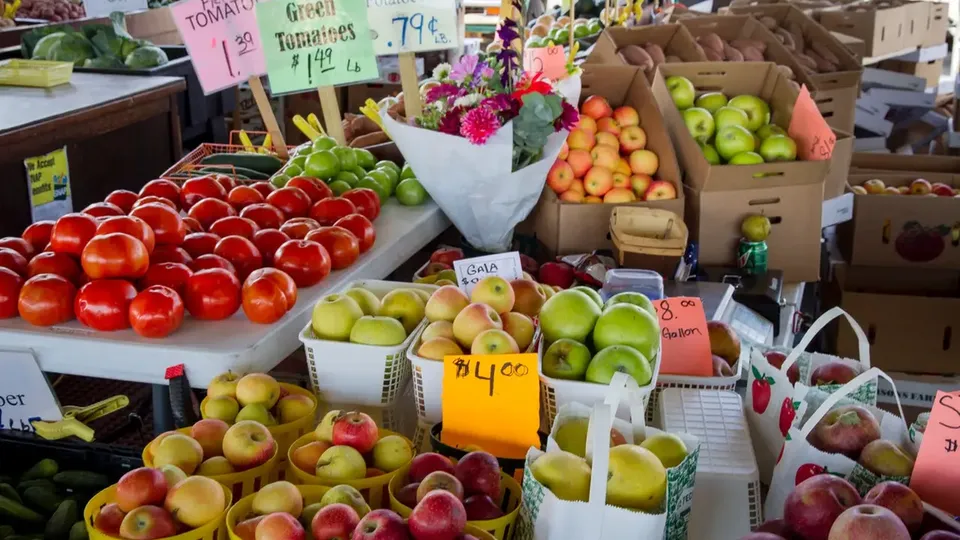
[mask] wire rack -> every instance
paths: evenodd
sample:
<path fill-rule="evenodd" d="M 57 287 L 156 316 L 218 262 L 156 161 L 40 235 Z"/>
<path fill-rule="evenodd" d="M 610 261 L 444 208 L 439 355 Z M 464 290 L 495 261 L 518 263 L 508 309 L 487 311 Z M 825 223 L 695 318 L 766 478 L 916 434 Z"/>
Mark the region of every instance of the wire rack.
<path fill-rule="evenodd" d="M 255 183 L 257 181 L 238 178 L 235 168 L 231 165 L 201 165 L 202 160 L 210 155 L 257 151 L 263 151 L 275 156 L 272 151 L 262 149 L 263 140 L 266 136 L 267 132 L 245 131 L 251 141 L 255 141 L 252 148 L 241 143 L 240 140 L 241 132 L 235 130 L 230 132 L 228 143 L 203 143 L 183 157 L 163 173 L 160 178 L 168 179 L 177 183 L 182 183 L 188 179 L 197 176 L 202 176 L 210 173 L 199 170 L 211 168 L 222 169 L 222 174 L 230 176 L 239 184 Z M 288 145 L 287 149 L 292 152 L 297 147 Z"/>

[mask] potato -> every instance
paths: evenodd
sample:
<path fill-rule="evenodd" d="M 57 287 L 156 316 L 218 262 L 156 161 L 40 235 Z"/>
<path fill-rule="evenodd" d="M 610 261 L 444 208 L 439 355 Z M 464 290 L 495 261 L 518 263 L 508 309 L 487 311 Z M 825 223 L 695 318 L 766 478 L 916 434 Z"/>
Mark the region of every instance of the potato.
<path fill-rule="evenodd" d="M 724 43 L 724 55 L 727 61 L 740 62 L 744 62 L 744 55 L 738 50 L 725 42 Z"/>
<path fill-rule="evenodd" d="M 654 61 L 646 51 L 641 47 L 637 45 L 629 45 L 622 48 L 618 51 L 627 62 L 628 64 L 640 67 L 645 71 L 647 71 L 654 68 Z"/>
<path fill-rule="evenodd" d="M 643 48 L 646 53 L 650 56 L 653 62 L 655 67 L 665 62 L 665 57 L 663 49 L 659 45 L 651 43 L 647 43 Z"/>
<path fill-rule="evenodd" d="M 835 65 L 841 64 L 839 58 L 823 44 L 815 41 L 811 42 L 811 47 L 815 52 L 826 60 L 830 62 Z"/>

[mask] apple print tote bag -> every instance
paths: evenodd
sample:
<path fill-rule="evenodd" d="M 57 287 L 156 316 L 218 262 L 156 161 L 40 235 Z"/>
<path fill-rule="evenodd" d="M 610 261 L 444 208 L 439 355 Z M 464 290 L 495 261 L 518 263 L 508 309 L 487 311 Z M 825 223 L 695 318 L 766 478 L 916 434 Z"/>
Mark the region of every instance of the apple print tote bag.
<path fill-rule="evenodd" d="M 784 444 L 784 440 L 796 416 L 793 385 L 798 382 L 812 387 L 820 380 L 819 388 L 829 393 L 839 390 L 840 385 L 823 385 L 822 377 L 829 376 L 855 375 L 870 369 L 870 344 L 863 330 L 853 318 L 840 308 L 832 308 L 815 321 L 795 348 L 786 352 L 782 350 L 748 342 L 750 365 L 748 376 L 745 408 L 759 470 L 761 482 L 770 484 L 774 466 Z M 806 350 L 818 334 L 832 321 L 844 315 L 858 338 L 859 348 L 859 360 L 848 359 L 826 354 L 811 352 Z M 850 398 L 869 405 L 876 405 L 877 384 L 875 377 L 857 388 Z M 833 370 L 847 373 L 829 373 Z"/>
<path fill-rule="evenodd" d="M 910 443 L 908 430 L 894 383 L 890 377 L 877 368 L 870 368 L 827 397 L 807 417 L 807 394 L 818 390 L 799 383 L 796 388 L 795 401 L 799 404 L 802 420 L 789 429 L 781 456 L 775 466 L 764 508 L 764 519 L 782 518 L 784 502 L 796 486 L 811 477 L 820 474 L 831 474 L 843 477 L 852 483 L 862 495 L 878 483 L 889 479 L 907 483 L 917 449 Z M 899 415 L 889 413 L 849 398 L 859 387 L 880 376 L 888 381 L 894 389 Z M 877 474 L 884 470 L 891 473 L 889 453 L 895 445 L 908 458 L 898 461 L 898 468 L 907 474 Z M 887 459 L 879 460 L 875 457 L 884 454 Z M 885 441 L 878 443 L 869 442 L 874 440 Z"/>
<path fill-rule="evenodd" d="M 534 477 L 532 463 L 546 453 L 530 448 L 524 472 L 522 505 L 515 540 L 619 540 L 625 538 L 641 538 L 677 540 L 686 540 L 688 523 L 700 446 L 697 437 L 681 433 L 676 434 L 686 445 L 688 453 L 680 464 L 667 470 L 666 493 L 658 513 L 648 513 L 607 505 L 607 480 L 610 467 L 609 451 L 612 427 L 629 443 L 637 444 L 645 438 L 662 432 L 644 425 L 644 409 L 635 380 L 619 372 L 613 379 L 605 401 L 590 407 L 575 402 L 560 407 L 547 446 L 548 452 L 560 450 L 555 438 L 561 426 L 570 421 L 588 420 L 585 455 L 591 468 L 588 502 L 563 501 Z M 631 423 L 614 417 L 622 394 L 626 394 L 630 404 Z"/>

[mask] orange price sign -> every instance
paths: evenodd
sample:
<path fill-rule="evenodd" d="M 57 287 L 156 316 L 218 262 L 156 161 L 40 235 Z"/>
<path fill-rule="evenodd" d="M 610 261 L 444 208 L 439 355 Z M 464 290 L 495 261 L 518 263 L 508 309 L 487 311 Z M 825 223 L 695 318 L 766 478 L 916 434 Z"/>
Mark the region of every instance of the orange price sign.
<path fill-rule="evenodd" d="M 535 73 L 542 72 L 545 77 L 554 80 L 564 79 L 567 75 L 566 57 L 562 45 L 553 46 L 536 48 L 524 48 L 523 65 L 524 70 L 530 73 Z"/>
<path fill-rule="evenodd" d="M 693 297 L 672 297 L 653 302 L 661 329 L 661 373 L 675 375 L 684 375 L 709 377 L 713 375 L 712 358 L 704 308 L 700 299 Z"/>
<path fill-rule="evenodd" d="M 797 143 L 797 154 L 799 159 L 807 161 L 830 160 L 836 141 L 836 136 L 819 111 L 808 90 L 804 84 L 801 89 L 793 110 L 792 116 L 788 130 L 788 134 Z"/>
<path fill-rule="evenodd" d="M 442 407 L 443 427 L 441 435 L 442 442 L 459 448 L 478 447 L 498 457 L 524 458 L 530 446 L 539 446 L 539 383 L 537 354 L 511 354 L 507 355 L 458 355 L 445 357 L 442 393 Z"/>
<path fill-rule="evenodd" d="M 960 500 L 956 496 L 955 490 L 960 480 L 960 392 L 949 392 L 938 391 L 931 412 L 910 480 L 910 487 L 926 502 L 954 515 L 960 514 Z"/>

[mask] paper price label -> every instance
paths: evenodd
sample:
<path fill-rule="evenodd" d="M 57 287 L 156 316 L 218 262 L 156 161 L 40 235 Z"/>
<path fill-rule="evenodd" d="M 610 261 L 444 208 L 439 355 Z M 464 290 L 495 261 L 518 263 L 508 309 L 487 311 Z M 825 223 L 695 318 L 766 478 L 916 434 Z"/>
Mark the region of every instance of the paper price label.
<path fill-rule="evenodd" d="M 34 222 L 41 220 L 55 220 L 64 215 L 73 211 L 69 177 L 69 167 L 66 146 L 44 155 L 25 159 L 24 164 L 27 174 L 32 218 Z"/>
<path fill-rule="evenodd" d="M 459 260 L 453 262 L 459 288 L 469 295 L 480 280 L 490 275 L 495 275 L 503 278 L 508 281 L 522 278 L 522 267 L 518 251 Z"/>
<path fill-rule="evenodd" d="M 271 0 L 256 4 L 257 21 L 264 40 L 264 51 L 271 92 L 276 95 L 327 86 L 348 84 L 379 78 L 379 73 L 371 39 L 365 4 L 357 0 L 300 0 L 290 1 Z"/>
<path fill-rule="evenodd" d="M 804 84 L 801 89 L 794 107 L 788 131 L 789 136 L 796 142 L 798 159 L 806 161 L 829 160 L 831 156 L 836 143 L 836 136 L 819 111 L 808 90 Z"/>
<path fill-rule="evenodd" d="M 923 501 L 954 515 L 960 514 L 960 500 L 955 495 L 955 489 L 960 478 L 960 392 L 949 392 L 937 391 L 910 480 L 910 487 L 920 496 Z"/>
<path fill-rule="evenodd" d="M 523 65 L 524 70 L 530 73 L 535 73 L 542 72 L 544 76 L 550 79 L 555 80 L 564 79 L 567 75 L 566 57 L 563 46 L 557 45 L 556 46 L 537 48 L 527 48 L 524 50 Z"/>
<path fill-rule="evenodd" d="M 458 46 L 459 33 L 458 29 L 456 0 L 405 0 L 401 2 L 394 0 L 367 0 L 368 18 L 376 56 L 396 54 L 402 52 L 421 52 L 450 49 Z"/>
<path fill-rule="evenodd" d="M 267 72 L 261 39 L 255 12 L 256 0 L 185 0 L 171 6 L 174 21 L 187 48 L 204 93 L 209 94 L 233 86 L 252 77 L 258 77 Z"/>
<path fill-rule="evenodd" d="M 57 421 L 62 419 L 62 413 L 50 388 L 33 355 L 28 352 L 0 351 L 0 368 L 3 374 L 0 378 L 0 430 L 9 430 L 35 432 L 31 422 L 35 420 Z"/>
<path fill-rule="evenodd" d="M 83 3 L 87 17 L 95 18 L 108 16 L 113 12 L 129 12 L 149 9 L 147 0 L 84 0 Z"/>
<path fill-rule="evenodd" d="M 509 355 L 461 355 L 445 357 L 442 393 L 442 407 L 443 429 L 440 437 L 443 442 L 461 448 L 478 447 L 499 457 L 523 458 L 530 446 L 539 446 L 539 383 L 537 354 L 513 354 Z"/>
<path fill-rule="evenodd" d="M 708 377 L 713 375 L 712 357 L 705 313 L 701 300 L 694 297 L 673 297 L 654 302 L 661 330 L 661 373 L 677 375 L 703 376 Z"/>

